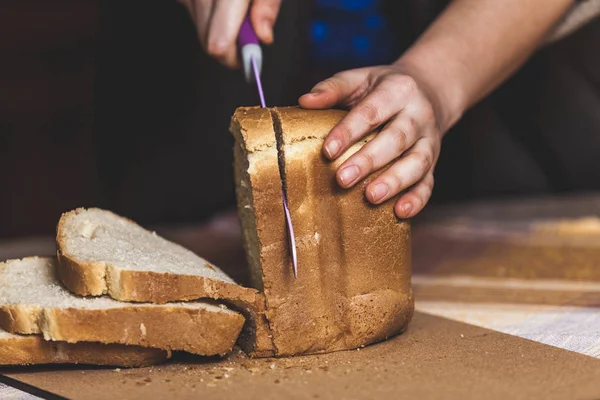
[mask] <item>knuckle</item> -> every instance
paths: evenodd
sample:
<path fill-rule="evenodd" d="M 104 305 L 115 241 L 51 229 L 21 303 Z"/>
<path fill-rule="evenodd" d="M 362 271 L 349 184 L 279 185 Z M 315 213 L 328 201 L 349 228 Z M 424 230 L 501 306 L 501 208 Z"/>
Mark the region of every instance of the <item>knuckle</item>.
<path fill-rule="evenodd" d="M 368 173 L 372 171 L 374 169 L 375 165 L 373 154 L 367 151 L 365 151 L 358 155 L 357 160 L 360 165 L 363 166 L 363 172 Z"/>
<path fill-rule="evenodd" d="M 381 118 L 381 113 L 378 107 L 370 103 L 368 103 L 361 106 L 359 110 L 359 114 L 365 121 L 365 122 L 371 126 L 375 126 L 380 124 Z"/>
<path fill-rule="evenodd" d="M 433 165 L 433 156 L 431 152 L 429 151 L 424 151 L 422 152 L 416 153 L 417 160 L 422 171 L 428 171 Z"/>
<path fill-rule="evenodd" d="M 402 94 L 407 94 L 412 93 L 418 89 L 418 85 L 414 79 L 408 75 L 394 74 L 389 77 L 389 78 L 395 86 L 397 91 L 398 91 Z"/>
<path fill-rule="evenodd" d="M 408 148 L 408 142 L 409 140 L 407 132 L 403 129 L 399 128 L 393 133 L 392 137 L 394 141 L 393 145 L 394 153 L 399 155 Z"/>
<path fill-rule="evenodd" d="M 386 178 L 389 187 L 390 187 L 393 194 L 397 193 L 402 189 L 403 185 L 403 180 L 402 180 L 399 172 L 395 170 Z"/>
<path fill-rule="evenodd" d="M 402 150 L 407 149 L 411 145 L 416 133 L 416 125 L 414 119 L 408 117 L 407 124 L 402 124 L 405 126 L 398 127 L 396 131 L 396 135 L 399 140 L 402 140 Z"/>

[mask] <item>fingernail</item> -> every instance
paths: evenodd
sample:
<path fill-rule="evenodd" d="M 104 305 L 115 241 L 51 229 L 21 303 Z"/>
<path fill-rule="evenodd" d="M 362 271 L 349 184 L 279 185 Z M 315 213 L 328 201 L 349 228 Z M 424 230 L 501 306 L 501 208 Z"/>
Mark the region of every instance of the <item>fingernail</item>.
<path fill-rule="evenodd" d="M 380 183 L 376 185 L 370 190 L 371 197 L 373 201 L 373 202 L 377 203 L 378 202 L 388 194 L 389 190 L 388 184 Z"/>
<path fill-rule="evenodd" d="M 343 186 L 348 186 L 352 184 L 358 177 L 360 172 L 358 167 L 353 165 L 346 167 L 340 171 L 339 176 L 340 179 Z"/>
<path fill-rule="evenodd" d="M 310 93 L 311 94 L 315 95 L 321 93 L 321 88 L 320 90 L 319 85 L 314 86 L 311 90 Z"/>
<path fill-rule="evenodd" d="M 321 91 L 316 89 L 312 89 L 310 92 L 306 93 L 300 97 L 306 97 L 304 96 L 310 97 L 314 97 L 318 96 L 322 93 Z"/>
<path fill-rule="evenodd" d="M 407 203 L 403 205 L 402 208 L 404 212 L 405 217 L 408 217 L 410 214 L 413 208 L 413 207 L 411 203 Z"/>
<path fill-rule="evenodd" d="M 301 97 L 308 96 L 314 97 L 320 95 L 321 93 L 321 92 L 317 90 L 314 90 L 312 91 L 301 96 Z"/>
<path fill-rule="evenodd" d="M 331 140 L 326 144 L 325 149 L 326 152 L 329 158 L 335 158 L 340 150 L 341 146 L 341 144 L 339 140 Z"/>

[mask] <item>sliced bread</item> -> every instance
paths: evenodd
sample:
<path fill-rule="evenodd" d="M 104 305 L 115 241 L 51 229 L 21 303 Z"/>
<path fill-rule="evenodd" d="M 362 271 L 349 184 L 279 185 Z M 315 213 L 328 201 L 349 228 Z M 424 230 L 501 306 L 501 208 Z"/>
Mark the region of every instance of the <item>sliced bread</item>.
<path fill-rule="evenodd" d="M 267 316 L 277 355 L 318 353 L 359 347 L 385 339 L 404 330 L 411 319 L 413 308 L 410 256 L 410 226 L 408 221 L 398 220 L 393 211 L 393 199 L 375 208 L 364 199 L 363 189 L 377 175 L 373 174 L 350 190 L 343 190 L 335 182 L 335 172 L 342 162 L 363 146 L 366 140 L 354 145 L 340 160 L 329 163 L 322 154 L 323 142 L 328 133 L 344 116 L 346 112 L 334 110 L 307 110 L 291 107 L 268 110 L 263 108 L 240 108 L 235 112 L 230 129 L 235 139 L 235 173 L 238 198 L 238 208 L 242 222 L 244 240 L 254 285 L 264 290 L 267 306 Z M 293 275 L 287 240 L 281 192 L 286 191 L 296 238 L 298 261 L 298 278 Z"/>
<path fill-rule="evenodd" d="M 115 345 L 105 345 L 97 343 L 72 343 L 45 341 L 41 335 L 19 335 L 0 330 L 0 366 L 19 365 L 62 364 L 80 364 L 122 367 L 140 367 L 152 365 L 165 361 L 170 354 L 166 351 L 135 346 Z"/>
<path fill-rule="evenodd" d="M 212 298 L 225 296 L 232 291 L 237 295 L 240 291 L 240 286 L 218 268 L 189 250 L 169 241 L 150 231 L 146 230 L 130 220 L 108 211 L 95 208 L 85 209 L 81 208 L 62 215 L 57 227 L 57 247 L 60 260 L 59 275 L 64 284 L 75 294 L 99 296 L 106 293 L 117 300 L 162 303 L 172 301 L 190 300 L 202 297 Z"/>
<path fill-rule="evenodd" d="M 223 300 L 243 313 L 248 320 L 239 344 L 252 355 L 268 356 L 273 354 L 273 346 L 265 316 L 265 305 L 264 296 L 256 290 L 239 286 L 218 268 L 192 252 L 145 229 L 130 220 L 105 210 L 95 208 L 85 209 L 81 208 L 62 215 L 57 227 L 57 253 L 59 262 L 58 271 L 61 280 L 68 289 L 79 295 L 97 295 L 107 294 L 114 299 L 125 301 L 160 303 L 206 298 Z"/>
<path fill-rule="evenodd" d="M 217 305 L 206 302 L 172 303 L 163 305 L 123 303 L 107 297 L 85 298 L 74 295 L 61 285 L 56 275 L 57 262 L 55 258 L 30 257 L 20 260 L 11 260 L 0 264 L 0 328 L 12 333 L 31 334 L 43 334 L 46 340 L 66 341 L 70 343 L 83 342 L 98 342 L 108 344 L 122 344 L 158 348 L 166 350 L 181 350 L 200 355 L 223 355 L 231 350 L 237 339 L 244 323 L 244 317 L 222 305 Z"/>

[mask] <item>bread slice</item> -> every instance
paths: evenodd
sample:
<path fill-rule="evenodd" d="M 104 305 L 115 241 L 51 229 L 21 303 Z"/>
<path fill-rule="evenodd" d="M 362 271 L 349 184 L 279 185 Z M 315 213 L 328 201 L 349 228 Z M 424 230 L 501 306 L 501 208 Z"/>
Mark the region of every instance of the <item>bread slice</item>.
<path fill-rule="evenodd" d="M 68 289 L 79 295 L 97 295 L 107 294 L 116 300 L 127 301 L 160 303 L 206 298 L 223 300 L 243 313 L 248 322 L 240 339 L 240 345 L 252 355 L 269 356 L 273 354 L 273 346 L 265 316 L 265 305 L 264 296 L 256 290 L 238 285 L 217 267 L 190 251 L 161 237 L 155 233 L 148 231 L 131 221 L 108 211 L 95 208 L 87 209 L 80 208 L 62 215 L 57 227 L 58 271 L 61 280 Z"/>
<path fill-rule="evenodd" d="M 117 300 L 163 303 L 171 301 L 191 300 L 201 297 L 215 298 L 217 292 L 219 296 L 227 296 L 228 292 L 240 293 L 240 287 L 221 270 L 190 251 L 159 236 L 154 232 L 147 231 L 132 221 L 105 210 L 95 208 L 85 209 L 81 208 L 62 215 L 57 228 L 57 244 L 60 261 L 59 274 L 64 284 L 73 292 L 82 295 L 97 295 L 108 294 Z"/>
<path fill-rule="evenodd" d="M 136 345 L 167 350 L 181 350 L 200 355 L 223 355 L 231 350 L 244 324 L 244 317 L 222 305 L 215 305 L 207 302 L 173 303 L 163 305 L 123 303 L 107 297 L 83 298 L 72 294 L 60 284 L 56 276 L 57 259 L 32 257 L 19 260 L 11 260 L 0 264 L 0 328 L 12 333 L 31 334 L 43 334 L 46 340 L 66 341 L 70 343 L 83 342 L 98 342 L 108 344 Z"/>
<path fill-rule="evenodd" d="M 77 343 L 53 342 L 44 340 L 41 335 L 19 335 L 0 330 L 0 366 L 19 365 L 62 364 L 79 364 L 124 367 L 142 367 L 161 363 L 169 357 L 169 353 L 166 351 L 135 346 L 128 346 L 115 344 L 107 345 L 96 343 Z"/>
<path fill-rule="evenodd" d="M 264 289 L 267 305 L 267 316 L 277 355 L 318 353 L 359 347 L 382 340 L 403 331 L 412 317 L 413 302 L 410 278 L 410 224 L 395 218 L 391 201 L 377 207 L 371 206 L 364 198 L 363 189 L 376 175 L 370 176 L 351 190 L 342 190 L 335 182 L 335 171 L 340 164 L 365 143 L 358 143 L 336 162 L 329 162 L 322 155 L 322 145 L 327 134 L 344 115 L 344 111 L 326 110 L 312 111 L 291 107 L 268 110 L 257 108 L 239 108 L 233 116 L 231 130 L 235 138 L 235 172 L 239 211 L 242 221 L 244 241 L 255 287 Z M 298 255 L 298 279 L 293 276 L 286 236 L 281 190 L 286 191 L 295 233 Z"/>

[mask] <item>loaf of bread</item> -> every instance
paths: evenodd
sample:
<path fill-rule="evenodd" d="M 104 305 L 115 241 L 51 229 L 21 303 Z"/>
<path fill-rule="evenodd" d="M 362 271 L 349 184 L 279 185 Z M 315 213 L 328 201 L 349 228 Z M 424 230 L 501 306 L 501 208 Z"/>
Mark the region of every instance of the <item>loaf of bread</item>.
<path fill-rule="evenodd" d="M 60 279 L 72 292 L 83 295 L 100 295 L 105 293 L 117 300 L 159 303 L 207 298 L 225 301 L 243 313 L 248 321 L 238 342 L 252 356 L 280 356 L 317 353 L 356 348 L 380 341 L 403 331 L 411 319 L 413 304 L 410 276 L 410 224 L 397 219 L 393 211 L 393 199 L 375 208 L 364 199 L 363 189 L 376 175 L 371 175 L 353 189 L 343 190 L 335 182 L 335 171 L 344 160 L 359 149 L 369 138 L 354 146 L 339 160 L 331 163 L 323 158 L 321 149 L 326 135 L 345 114 L 341 111 L 308 111 L 297 108 L 262 109 L 258 108 L 241 108 L 233 116 L 231 130 L 235 138 L 235 171 L 239 214 L 242 220 L 244 244 L 255 289 L 240 287 L 216 267 L 191 252 L 108 211 L 96 209 L 79 209 L 63 215 L 57 227 L 57 241 Z M 282 190 L 286 191 L 294 226 L 300 274 L 296 280 L 293 276 L 282 205 Z"/>
<path fill-rule="evenodd" d="M 322 145 L 327 134 L 344 115 L 343 111 L 326 110 L 312 111 L 292 107 L 275 109 L 241 108 L 235 112 L 230 129 L 235 138 L 235 174 L 239 212 L 242 222 L 244 243 L 255 287 L 265 292 L 267 306 L 267 317 L 276 354 L 280 356 L 326 352 L 360 347 L 383 340 L 404 330 L 412 317 L 413 303 L 410 279 L 410 227 L 408 222 L 397 220 L 391 201 L 376 207 L 366 202 L 363 191 L 374 175 L 349 190 L 341 189 L 335 182 L 335 169 L 363 145 L 366 140 L 352 147 L 340 160 L 329 162 L 322 156 Z M 282 189 L 286 191 L 294 229 L 298 255 L 298 278 L 294 279 L 286 234 L 282 197 Z"/>
<path fill-rule="evenodd" d="M 85 342 L 132 345 L 170 350 L 181 350 L 200 355 L 223 355 L 232 350 L 244 323 L 243 316 L 223 306 L 206 302 L 172 303 L 161 305 L 123 303 L 107 297 L 83 298 L 72 294 L 60 284 L 56 276 L 56 258 L 31 257 L 20 260 L 11 260 L 0 264 L 0 328 L 11 333 L 28 334 L 43 334 L 45 339 L 72 343 Z"/>
<path fill-rule="evenodd" d="M 8 366 L 50 364 L 76 364 L 97 365 L 121 367 L 140 367 L 152 365 L 165 361 L 169 356 L 169 352 L 163 350 L 114 344 L 110 345 L 105 345 L 97 343 L 72 343 L 47 341 L 40 335 L 24 335 L 12 334 L 0 329 L 0 366 Z"/>
<path fill-rule="evenodd" d="M 206 298 L 223 300 L 247 317 L 239 343 L 249 353 L 262 356 L 274 355 L 268 325 L 266 321 L 264 296 L 256 290 L 238 285 L 220 269 L 192 252 L 149 231 L 129 220 L 106 210 L 92 209 L 79 209 L 63 214 L 57 226 L 57 251 L 59 263 L 58 268 L 60 279 L 69 290 L 76 294 L 97 296 L 106 294 L 117 300 L 162 304 L 169 301 L 182 301 Z"/>

